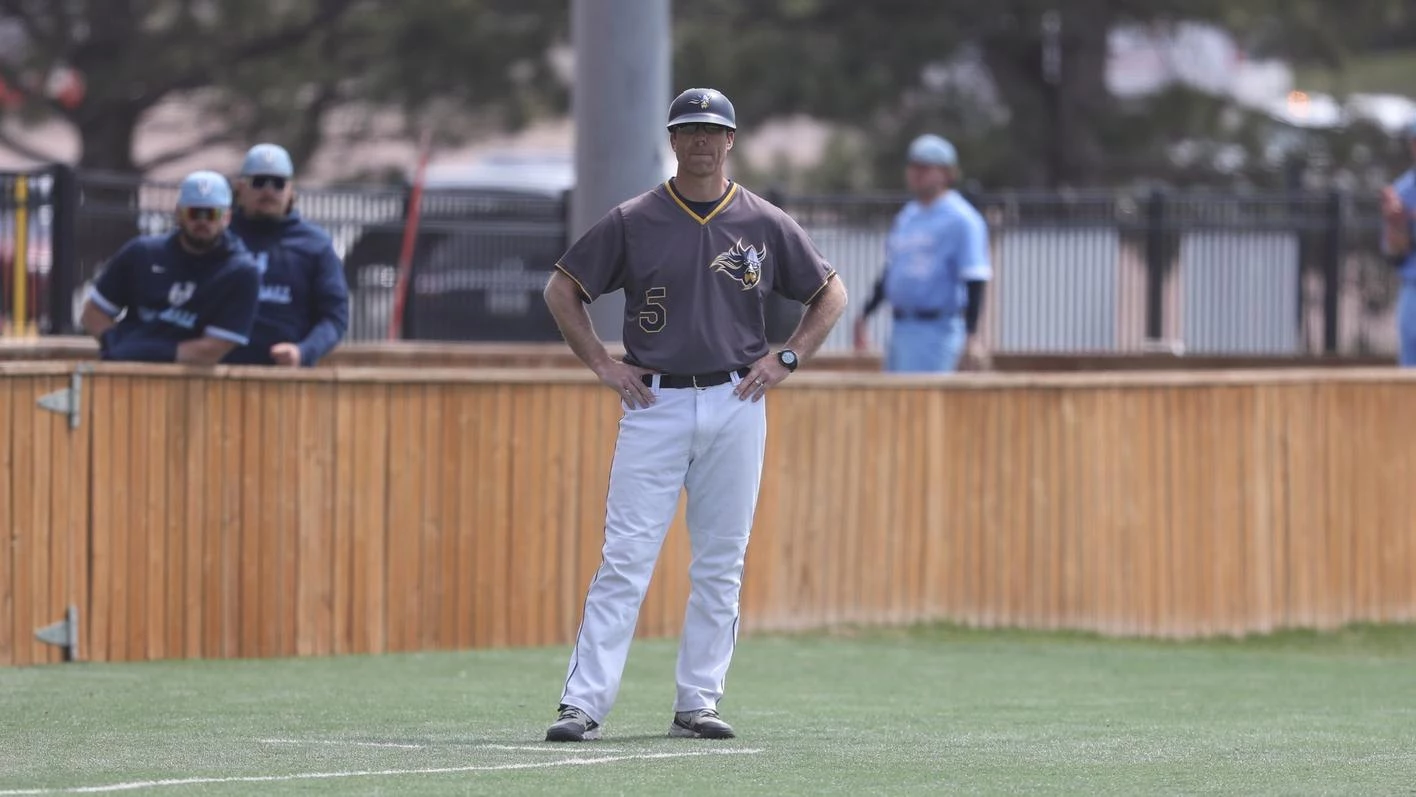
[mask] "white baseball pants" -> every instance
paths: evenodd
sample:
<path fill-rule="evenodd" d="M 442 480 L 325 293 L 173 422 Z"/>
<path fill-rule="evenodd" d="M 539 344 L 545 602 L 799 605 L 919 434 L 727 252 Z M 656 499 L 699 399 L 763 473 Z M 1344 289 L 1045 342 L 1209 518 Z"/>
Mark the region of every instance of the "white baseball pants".
<path fill-rule="evenodd" d="M 741 577 L 758 495 L 765 451 L 766 401 L 742 401 L 733 394 L 734 381 L 707 388 L 661 389 L 654 380 L 655 405 L 624 411 L 611 467 L 602 562 L 588 590 L 582 622 L 569 663 L 567 679 L 561 702 L 581 709 L 602 724 L 615 702 L 642 603 L 682 489 L 687 489 L 687 520 L 691 544 L 690 591 L 678 655 L 675 712 L 716 707 L 721 698 L 738 631 Z"/>

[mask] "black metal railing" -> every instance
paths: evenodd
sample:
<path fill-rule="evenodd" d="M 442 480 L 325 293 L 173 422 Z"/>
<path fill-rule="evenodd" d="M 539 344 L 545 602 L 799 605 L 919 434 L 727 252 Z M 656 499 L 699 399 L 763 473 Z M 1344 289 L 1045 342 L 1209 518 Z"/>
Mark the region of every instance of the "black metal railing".
<path fill-rule="evenodd" d="M 1375 198 L 1336 192 L 1246 194 L 1158 191 L 1142 192 L 991 192 L 968 196 L 988 221 L 994 274 L 985 309 L 985 334 L 997 350 L 1017 352 L 1120 352 L 1164 348 L 1219 354 L 1384 353 L 1396 350 L 1391 314 L 1399 282 L 1379 251 L 1379 211 Z M 778 202 L 801 222 L 844 277 L 852 295 L 862 304 L 882 271 L 885 236 L 905 197 L 793 197 Z M 868 324 L 876 341 L 888 333 L 889 317 L 883 312 Z M 826 345 L 838 349 L 848 345 L 849 327 L 834 329 Z"/>
<path fill-rule="evenodd" d="M 1380 217 L 1376 197 L 1338 192 L 1246 193 L 1150 191 L 994 192 L 968 195 L 989 223 L 995 277 L 986 302 L 984 332 L 994 350 L 1013 352 L 1123 352 L 1170 346 L 1201 354 L 1394 353 L 1396 275 L 1379 251 Z M 442 189 L 424 193 L 399 336 L 407 339 L 541 341 L 560 338 L 539 294 L 556 260 L 568 245 L 568 198 Z M 0 317 L 13 329 L 16 267 L 12 255 L 22 193 L 28 236 L 23 316 L 44 334 L 72 334 L 86 284 L 126 239 L 170 230 L 177 185 L 56 167 L 23 174 L 0 174 Z M 393 320 L 397 270 L 408 218 L 409 192 L 396 187 L 301 190 L 296 204 L 306 218 L 329 232 L 345 267 L 353 299 L 350 340 L 387 338 Z M 881 272 L 886 235 L 906 196 L 879 195 L 770 197 L 801 223 L 841 274 L 854 299 L 850 319 L 831 332 L 826 349 L 849 349 L 851 323 Z M 800 309 L 779 301 L 769 311 L 776 338 L 785 338 Z M 868 323 L 875 341 L 885 340 L 891 321 L 881 312 Z"/>

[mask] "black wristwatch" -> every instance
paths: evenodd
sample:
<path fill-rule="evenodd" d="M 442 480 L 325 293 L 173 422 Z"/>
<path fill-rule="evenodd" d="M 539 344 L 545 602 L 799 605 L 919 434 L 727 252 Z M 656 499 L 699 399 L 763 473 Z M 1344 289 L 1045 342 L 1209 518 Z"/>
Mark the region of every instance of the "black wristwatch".
<path fill-rule="evenodd" d="M 784 349 L 778 352 L 777 357 L 779 363 L 785 367 L 789 372 L 793 372 L 797 369 L 799 362 L 798 358 L 794 351 L 788 349 Z"/>

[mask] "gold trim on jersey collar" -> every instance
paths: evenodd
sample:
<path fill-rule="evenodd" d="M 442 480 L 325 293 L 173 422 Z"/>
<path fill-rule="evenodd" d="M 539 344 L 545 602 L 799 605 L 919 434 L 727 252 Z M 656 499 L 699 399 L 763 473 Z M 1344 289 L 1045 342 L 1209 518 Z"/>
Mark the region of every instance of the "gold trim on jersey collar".
<path fill-rule="evenodd" d="M 685 212 L 701 224 L 705 224 L 726 208 L 738 191 L 739 184 L 734 181 L 723 197 L 707 216 L 700 216 L 689 207 L 677 193 L 670 181 L 666 180 L 664 184 L 666 191 L 673 201 Z"/>

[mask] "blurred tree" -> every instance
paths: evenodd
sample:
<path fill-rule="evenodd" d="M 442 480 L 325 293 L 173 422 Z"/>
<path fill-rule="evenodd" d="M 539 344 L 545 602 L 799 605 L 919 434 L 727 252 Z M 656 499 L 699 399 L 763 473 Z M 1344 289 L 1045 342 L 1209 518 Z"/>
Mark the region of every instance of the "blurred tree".
<path fill-rule="evenodd" d="M 1117 24 L 1138 23 L 1161 28 L 1183 21 L 1208 22 L 1229 29 L 1251 54 L 1338 65 L 1375 47 L 1416 45 L 1416 13 L 1405 0 L 1380 0 L 1351 4 L 1311 0 L 956 0 L 944 4 L 886 0 L 868 4 L 845 0 L 778 0 L 772 3 L 702 0 L 676 6 L 675 85 L 715 84 L 729 91 L 746 126 L 779 114 L 802 113 L 857 129 L 869 143 L 856 155 L 870 159 L 869 178 L 852 188 L 899 187 L 903 152 L 909 139 L 927 128 L 947 132 L 960 148 L 968 171 L 987 185 L 1048 187 L 1106 185 L 1144 177 L 1172 181 L 1274 181 L 1288 178 L 1272 142 L 1284 136 L 1321 151 L 1340 150 L 1355 134 L 1364 149 L 1379 145 L 1368 130 L 1299 134 L 1264 115 L 1193 90 L 1175 88 L 1147 98 L 1122 100 L 1110 95 L 1106 75 L 1109 31 Z M 1243 150 L 1243 157 L 1174 161 L 1170 149 L 1191 137 L 1212 147 Z M 857 171 L 829 162 L 829 185 Z"/>
<path fill-rule="evenodd" d="M 82 144 L 81 167 L 129 172 L 146 170 L 215 144 L 271 137 L 287 143 L 298 163 L 306 161 L 321 143 L 325 123 L 336 110 L 347 111 L 344 136 L 364 139 L 383 129 L 401 135 L 408 124 L 431 123 L 451 109 L 479 107 L 500 124 L 516 125 L 535 113 L 540 104 L 557 102 L 545 53 L 564 28 L 549 0 L 127 0 L 0 0 L 0 21 L 19 27 L 19 43 L 0 56 L 0 81 L 22 102 L 10 111 L 28 120 L 60 117 L 75 126 Z M 179 95 L 192 104 L 192 138 L 176 149 L 139 160 L 133 146 L 136 126 L 163 102 Z M 82 95 L 50 90 L 53 75 L 79 76 Z M 405 112 L 389 120 L 377 111 L 388 106 Z M 0 141 L 35 157 L 45 155 L 11 141 Z"/>
<path fill-rule="evenodd" d="M 1179 168 L 1167 152 L 1181 140 L 1235 142 L 1258 155 L 1280 131 L 1272 121 L 1182 89 L 1125 103 L 1110 95 L 1106 81 L 1107 31 L 1121 22 L 1207 21 L 1226 26 L 1254 53 L 1341 68 L 1358 54 L 1381 48 L 1416 46 L 1416 13 L 1407 0 L 1378 0 L 1341 4 L 1320 0 L 971 0 L 927 3 L 920 0 L 698 0 L 674 3 L 674 85 L 715 84 L 731 92 L 750 137 L 768 117 L 801 113 L 841 126 L 852 147 L 836 146 L 824 173 L 805 182 L 834 187 L 898 187 L 902 152 L 909 138 L 927 128 L 946 130 L 959 145 L 971 176 L 991 185 L 1044 186 L 1107 184 Z M 0 115 L 59 118 L 72 122 L 83 143 L 83 167 L 141 171 L 216 143 L 278 139 L 303 163 L 330 137 L 355 141 L 384 136 L 411 139 L 428 130 L 445 141 L 491 129 L 515 129 L 540 115 L 569 111 L 568 93 L 550 56 L 568 37 L 568 10 L 562 0 L 0 0 L 0 26 L 18 34 L 0 39 Z M 177 96 L 190 106 L 179 123 L 193 126 L 191 140 L 171 152 L 134 154 L 134 128 L 164 101 Z M 1180 179 L 1226 179 L 1200 159 L 1179 170 Z M 1261 168 L 1244 179 L 1276 179 L 1272 164 L 1249 158 Z M 1319 135 L 1307 139 L 1314 147 L 1346 146 Z"/>
<path fill-rule="evenodd" d="M 437 129 L 444 137 L 475 129 L 461 110 L 475 106 L 486 124 L 515 125 L 533 115 L 543 94 L 555 102 L 556 81 L 545 79 L 550 43 L 564 32 L 550 0 L 59 0 L 0 0 L 0 73 L 0 116 L 18 116 L 21 122 L 56 118 L 72 124 L 81 142 L 80 168 L 141 173 L 223 143 L 243 148 L 263 138 L 287 145 L 299 170 L 335 129 L 342 138 L 364 140 L 383 135 L 417 138 L 422 129 Z M 136 206 L 137 186 L 124 182 L 89 182 L 84 186 L 84 203 L 121 211 L 88 215 L 76 254 L 81 275 L 90 276 L 137 230 L 128 209 Z M 152 154 L 135 152 L 135 132 L 170 100 L 180 100 L 177 113 L 159 120 L 177 133 L 173 149 Z M 0 144 L 36 160 L 55 161 L 55 155 L 5 137 L 0 129 Z"/>

